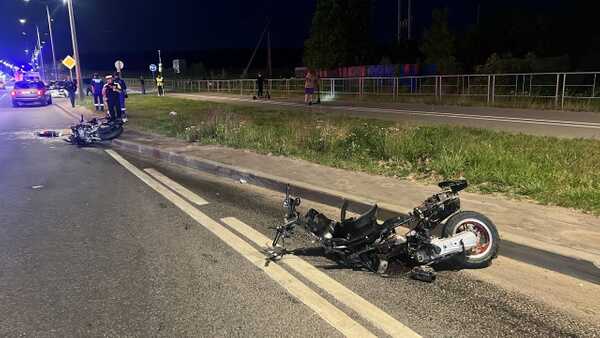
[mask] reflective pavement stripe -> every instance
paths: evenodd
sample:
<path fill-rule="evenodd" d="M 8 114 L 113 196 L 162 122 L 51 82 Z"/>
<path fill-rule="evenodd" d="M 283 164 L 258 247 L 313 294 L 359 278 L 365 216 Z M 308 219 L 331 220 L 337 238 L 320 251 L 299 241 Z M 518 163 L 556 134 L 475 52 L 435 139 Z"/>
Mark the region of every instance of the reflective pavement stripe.
<path fill-rule="evenodd" d="M 105 150 L 109 155 L 134 175 L 195 220 L 219 238 L 231 248 L 264 272 L 287 291 L 315 312 L 328 323 L 347 337 L 377 337 L 371 332 L 344 313 L 277 264 L 271 264 L 265 266 L 265 255 L 257 250 L 244 240 L 197 209 L 192 205 L 159 183 L 126 160 L 113 150 Z"/>
<path fill-rule="evenodd" d="M 169 188 L 193 203 L 197 205 L 205 205 L 210 203 L 193 192 L 174 181 L 169 178 L 156 170 L 151 168 L 148 168 L 143 170 L 146 172 Z"/>
<path fill-rule="evenodd" d="M 376 327 L 382 330 L 393 337 L 421 337 L 418 334 L 385 312 L 344 286 L 309 263 L 294 255 L 285 255 L 281 261 L 289 267 L 306 278 L 325 291 L 333 296 L 337 300 L 356 312 Z M 224 218 L 221 221 L 240 233 L 256 244 L 262 247 L 271 242 L 267 237 L 251 227 L 235 218 Z"/>

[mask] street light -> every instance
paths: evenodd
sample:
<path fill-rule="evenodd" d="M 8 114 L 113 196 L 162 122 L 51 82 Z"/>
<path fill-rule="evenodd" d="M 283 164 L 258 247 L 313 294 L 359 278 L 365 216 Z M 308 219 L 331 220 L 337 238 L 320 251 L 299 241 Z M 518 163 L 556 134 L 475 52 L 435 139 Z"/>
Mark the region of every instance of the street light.
<path fill-rule="evenodd" d="M 23 25 L 28 21 L 24 18 L 22 18 L 18 20 L 20 24 L 24 24 Z"/>

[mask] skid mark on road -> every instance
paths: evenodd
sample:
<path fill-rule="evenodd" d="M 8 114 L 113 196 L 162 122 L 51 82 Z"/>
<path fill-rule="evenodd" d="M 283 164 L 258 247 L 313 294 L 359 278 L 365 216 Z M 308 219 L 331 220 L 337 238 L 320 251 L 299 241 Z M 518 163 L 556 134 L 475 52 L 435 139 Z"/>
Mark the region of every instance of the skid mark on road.
<path fill-rule="evenodd" d="M 336 299 L 356 312 L 375 326 L 394 337 L 420 337 L 417 333 L 401 323 L 385 312 L 330 277 L 309 263 L 298 257 L 293 255 L 287 255 L 282 260 L 284 264 L 305 277 L 319 287 L 331 295 Z M 220 220 L 246 237 L 255 244 L 262 247 L 271 241 L 268 238 L 251 227 L 235 218 L 225 218 Z"/>
<path fill-rule="evenodd" d="M 156 170 L 151 168 L 143 169 L 154 178 L 162 183 L 166 186 L 191 202 L 195 204 L 200 206 L 210 204 L 206 200 L 174 181 L 169 178 Z"/>
<path fill-rule="evenodd" d="M 195 220 L 254 265 L 263 271 L 288 292 L 315 312 L 324 320 L 347 337 L 376 337 L 371 332 L 322 297 L 280 266 L 276 264 L 265 265 L 265 255 L 251 245 L 200 211 L 191 204 L 130 163 L 113 150 L 105 150 L 109 155 L 126 169 Z"/>

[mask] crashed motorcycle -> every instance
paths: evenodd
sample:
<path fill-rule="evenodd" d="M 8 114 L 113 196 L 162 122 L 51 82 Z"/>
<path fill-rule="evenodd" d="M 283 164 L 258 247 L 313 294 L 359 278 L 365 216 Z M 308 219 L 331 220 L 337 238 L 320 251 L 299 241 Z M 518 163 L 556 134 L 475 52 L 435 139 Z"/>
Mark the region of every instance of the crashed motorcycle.
<path fill-rule="evenodd" d="M 444 262 L 460 268 L 480 268 L 489 266 L 499 251 L 500 238 L 496 227 L 490 219 L 480 213 L 460 210 L 459 192 L 468 186 L 467 180 L 443 181 L 438 185 L 442 191 L 431 196 L 407 215 L 396 217 L 380 222 L 377 217 L 378 206 L 374 205 L 365 213 L 357 217 L 346 218 L 348 200 L 342 205 L 340 221 L 334 220 L 311 208 L 304 217 L 296 210 L 301 202 L 300 198 L 291 196 L 288 187 L 283 205 L 287 210 L 284 224 L 276 227 L 275 234 L 271 247 L 267 250 L 269 259 L 278 259 L 288 253 L 294 253 L 285 249 L 285 239 L 291 236 L 297 226 L 302 226 L 311 237 L 322 245 L 326 254 L 332 254 L 339 258 L 339 262 L 351 267 L 367 269 L 385 276 L 390 276 L 389 269 L 391 263 L 397 262 L 409 267 L 412 278 L 428 282 L 434 281 L 436 277 L 435 267 Z"/>
<path fill-rule="evenodd" d="M 101 118 L 93 118 L 88 121 L 84 121 L 83 115 L 82 115 L 79 123 L 70 127 L 71 133 L 66 140 L 68 142 L 80 146 L 90 145 L 95 143 L 114 139 L 120 136 L 123 131 L 123 121 L 119 119 Z"/>

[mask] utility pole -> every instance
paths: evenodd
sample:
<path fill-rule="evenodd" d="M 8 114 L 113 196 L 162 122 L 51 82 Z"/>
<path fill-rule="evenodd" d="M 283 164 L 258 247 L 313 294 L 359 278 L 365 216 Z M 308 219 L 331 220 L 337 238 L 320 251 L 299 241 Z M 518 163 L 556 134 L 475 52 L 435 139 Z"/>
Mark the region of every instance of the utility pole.
<path fill-rule="evenodd" d="M 272 78 L 272 67 L 271 48 L 271 40 L 270 29 L 267 33 L 267 70 L 269 78 Z"/>
<path fill-rule="evenodd" d="M 400 42 L 402 38 L 401 36 L 402 16 L 401 10 L 402 4 L 402 0 L 398 0 L 397 3 L 397 41 Z"/>
<path fill-rule="evenodd" d="M 158 73 L 162 75 L 162 63 L 161 54 L 161 50 L 158 50 Z"/>
<path fill-rule="evenodd" d="M 408 0 L 408 18 L 407 16 L 408 21 L 407 34 L 408 40 L 411 40 L 412 36 L 412 0 Z"/>
<path fill-rule="evenodd" d="M 44 65 L 44 61 L 42 51 L 42 47 L 39 30 L 39 27 L 36 23 L 37 42 L 37 46 L 39 53 L 39 58 L 41 69 L 41 77 L 44 81 L 46 78 L 46 77 Z"/>
<path fill-rule="evenodd" d="M 76 70 L 77 84 L 80 97 L 83 100 L 85 96 L 84 95 L 82 79 L 81 66 L 79 55 L 77 39 L 74 14 L 73 5 L 73 0 L 67 0 L 68 10 L 70 23 L 72 42 L 73 48 L 73 52 L 76 63 Z"/>
<path fill-rule="evenodd" d="M 47 15 L 48 24 L 50 39 L 52 56 L 55 80 L 58 80 L 58 73 L 56 61 L 55 51 L 53 39 L 52 22 L 48 5 L 46 5 L 46 9 Z"/>

